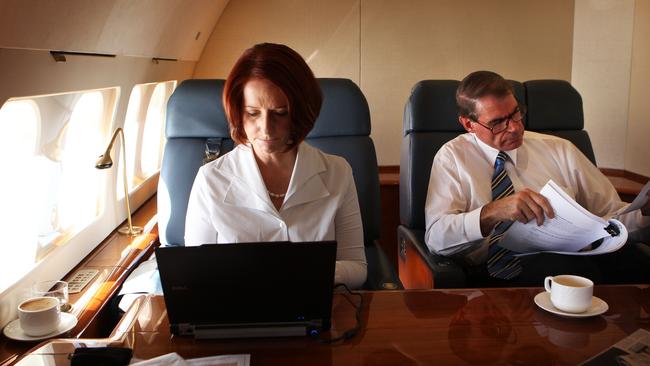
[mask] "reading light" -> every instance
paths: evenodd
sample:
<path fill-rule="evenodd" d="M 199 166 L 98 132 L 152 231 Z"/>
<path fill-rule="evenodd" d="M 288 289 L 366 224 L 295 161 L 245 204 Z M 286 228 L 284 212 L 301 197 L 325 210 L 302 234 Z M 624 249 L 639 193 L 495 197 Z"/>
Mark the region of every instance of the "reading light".
<path fill-rule="evenodd" d="M 117 128 L 114 132 L 107 148 L 104 154 L 100 155 L 96 163 L 95 168 L 100 169 L 107 169 L 112 167 L 113 163 L 110 153 L 118 134 L 121 136 L 121 142 L 123 166 L 123 179 L 124 191 L 127 213 L 128 226 L 121 227 L 118 232 L 125 235 L 137 235 L 143 232 L 143 228 L 132 225 L 131 213 L 129 201 L 129 197 L 127 179 L 125 151 L 125 142 L 124 133 L 122 128 Z"/>

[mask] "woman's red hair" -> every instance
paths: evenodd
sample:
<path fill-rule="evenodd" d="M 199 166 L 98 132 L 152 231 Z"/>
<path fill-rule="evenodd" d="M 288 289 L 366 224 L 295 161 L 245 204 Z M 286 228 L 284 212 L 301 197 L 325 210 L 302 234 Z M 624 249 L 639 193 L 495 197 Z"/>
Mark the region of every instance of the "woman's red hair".
<path fill-rule="evenodd" d="M 291 121 L 289 150 L 303 141 L 314 125 L 315 121 L 319 114 L 322 103 L 322 93 L 313 73 L 302 57 L 296 52 L 285 45 L 268 43 L 262 43 L 247 49 L 237 61 L 233 67 L 225 83 L 223 95 L 223 105 L 230 125 L 231 135 L 234 141 L 240 144 L 247 142 L 247 137 L 243 127 L 243 110 L 244 106 L 243 89 L 247 82 L 252 79 L 265 79 L 270 81 L 281 89 L 285 94 L 288 100 L 288 108 Z"/>

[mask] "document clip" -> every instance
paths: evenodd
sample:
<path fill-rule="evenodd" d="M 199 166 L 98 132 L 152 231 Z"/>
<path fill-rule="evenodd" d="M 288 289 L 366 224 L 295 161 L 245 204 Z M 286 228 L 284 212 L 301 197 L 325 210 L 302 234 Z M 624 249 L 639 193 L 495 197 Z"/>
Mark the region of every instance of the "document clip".
<path fill-rule="evenodd" d="M 609 222 L 611 223 L 606 227 L 604 229 L 612 236 L 618 236 L 620 233 L 618 226 L 613 223 Z"/>
<path fill-rule="evenodd" d="M 203 164 L 210 162 L 218 158 L 221 154 L 222 138 L 207 138 L 205 145 L 205 156 L 203 160 Z"/>

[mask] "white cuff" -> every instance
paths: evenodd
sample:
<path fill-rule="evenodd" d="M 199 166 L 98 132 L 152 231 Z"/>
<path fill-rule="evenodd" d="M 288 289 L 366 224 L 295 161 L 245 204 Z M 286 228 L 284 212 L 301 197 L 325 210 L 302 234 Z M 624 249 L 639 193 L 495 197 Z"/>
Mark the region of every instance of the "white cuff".
<path fill-rule="evenodd" d="M 478 208 L 465 214 L 463 223 L 464 227 L 465 234 L 469 242 L 479 240 L 484 238 L 481 231 L 480 222 L 480 214 L 483 206 Z"/>

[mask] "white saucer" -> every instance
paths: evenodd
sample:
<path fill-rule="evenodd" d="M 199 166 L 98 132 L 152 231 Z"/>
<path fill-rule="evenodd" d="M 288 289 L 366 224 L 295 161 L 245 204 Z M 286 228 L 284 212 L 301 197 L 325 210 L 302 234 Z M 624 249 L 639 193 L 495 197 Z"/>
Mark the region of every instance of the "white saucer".
<path fill-rule="evenodd" d="M 585 312 L 579 313 L 573 313 L 565 312 L 554 307 L 550 299 L 550 292 L 543 291 L 535 296 L 534 301 L 539 307 L 549 312 L 562 316 L 576 318 L 580 318 L 596 316 L 605 313 L 609 308 L 608 304 L 601 299 L 595 296 L 592 297 L 592 302 L 589 308 Z"/>
<path fill-rule="evenodd" d="M 23 330 L 20 325 L 19 319 L 16 319 L 9 323 L 4 329 L 4 335 L 11 339 L 22 341 L 38 341 L 56 336 L 71 330 L 77 323 L 77 319 L 74 315 L 66 313 L 61 313 L 61 317 L 58 328 L 54 332 L 41 336 L 31 336 L 24 334 Z"/>

